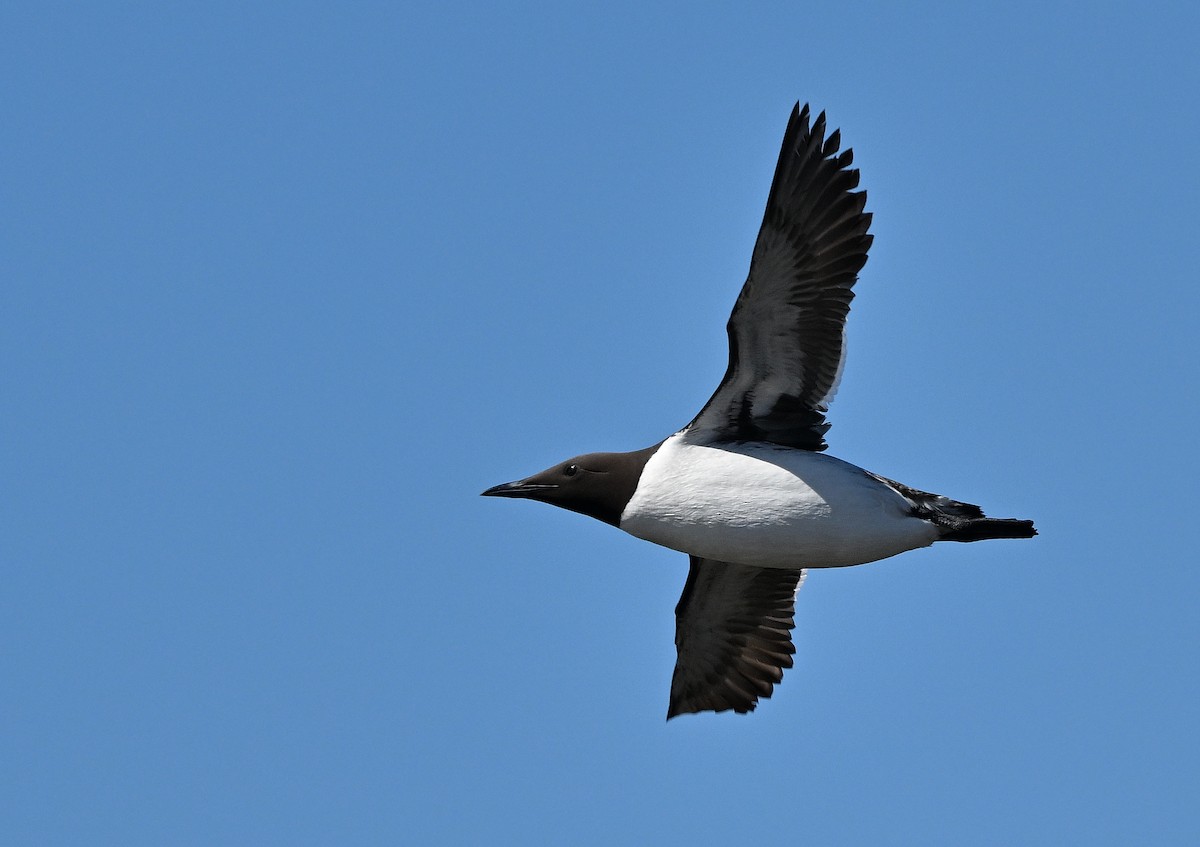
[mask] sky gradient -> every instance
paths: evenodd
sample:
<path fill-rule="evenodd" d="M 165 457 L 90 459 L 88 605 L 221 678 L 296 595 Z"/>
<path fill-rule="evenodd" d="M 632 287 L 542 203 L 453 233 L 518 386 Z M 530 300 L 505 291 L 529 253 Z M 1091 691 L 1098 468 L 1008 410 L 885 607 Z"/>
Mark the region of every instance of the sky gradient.
<path fill-rule="evenodd" d="M 0 453 L 0 842 L 43 845 L 702 844 L 1193 844 L 1200 840 L 1195 515 L 1197 399 L 1198 14 L 1190 4 L 996 4 L 983 11 L 933 4 L 370 4 L 215 3 L 7 4 L 0 14 L 4 103 L 0 245 Z M 788 112 L 797 99 L 827 113 L 861 170 L 876 238 L 850 314 L 848 364 L 831 414 L 830 453 L 884 475 L 1038 524 L 1038 539 L 936 547 L 860 568 L 812 573 L 797 601 L 796 666 L 755 714 L 665 717 L 685 557 L 542 504 L 481 499 L 478 492 L 583 451 L 640 449 L 689 421 L 725 370 L 725 322 L 745 274 Z"/>

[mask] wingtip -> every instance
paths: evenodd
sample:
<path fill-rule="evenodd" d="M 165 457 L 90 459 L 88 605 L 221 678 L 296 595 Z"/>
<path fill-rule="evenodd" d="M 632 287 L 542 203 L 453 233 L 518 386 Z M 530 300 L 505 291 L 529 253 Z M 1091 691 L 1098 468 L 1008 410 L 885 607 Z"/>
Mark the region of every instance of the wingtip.
<path fill-rule="evenodd" d="M 815 138 L 819 139 L 823 139 L 825 135 L 826 125 L 827 121 L 826 117 L 826 113 L 823 109 L 818 115 L 812 125 L 811 135 Z"/>
<path fill-rule="evenodd" d="M 837 152 L 840 146 L 841 140 L 841 133 L 840 129 L 835 129 L 826 139 L 822 151 L 822 155 L 827 158 L 833 157 Z"/>
<path fill-rule="evenodd" d="M 666 718 L 666 723 L 682 715 L 693 714 L 700 714 L 706 712 L 717 714 L 731 711 L 737 714 L 747 714 L 755 711 L 761 700 L 770 699 L 771 693 L 751 695 L 749 699 L 743 703 L 716 706 L 710 705 L 671 703 L 668 708 Z"/>
<path fill-rule="evenodd" d="M 797 138 L 805 136 L 809 131 L 811 113 L 809 104 L 805 103 L 802 107 L 798 100 L 790 114 L 787 129 L 785 133 L 785 145 L 787 138 Z"/>

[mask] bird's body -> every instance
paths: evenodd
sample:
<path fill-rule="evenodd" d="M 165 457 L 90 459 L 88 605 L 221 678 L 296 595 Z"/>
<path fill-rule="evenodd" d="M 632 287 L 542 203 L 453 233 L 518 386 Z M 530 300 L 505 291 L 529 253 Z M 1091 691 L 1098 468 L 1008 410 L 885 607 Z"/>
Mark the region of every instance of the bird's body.
<path fill-rule="evenodd" d="M 647 462 L 634 494 L 622 512 L 619 527 L 636 537 L 703 558 L 773 568 L 839 567 L 866 563 L 932 544 L 939 535 L 937 527 L 913 514 L 911 503 L 891 486 L 858 467 L 826 454 L 763 443 L 693 443 L 685 433 L 669 437 Z"/>
<path fill-rule="evenodd" d="M 988 518 L 979 507 L 911 488 L 824 454 L 825 415 L 839 381 L 845 354 L 844 326 L 858 272 L 866 262 L 870 221 L 849 150 L 839 153 L 839 133 L 826 135 L 823 113 L 810 127 L 808 107 L 795 108 L 789 120 L 750 269 L 727 326 L 730 356 L 724 379 L 689 425 L 652 447 L 625 453 L 596 453 L 577 456 L 523 480 L 490 488 L 483 494 L 539 500 L 610 523 L 635 536 L 690 555 L 689 575 L 676 610 L 677 657 L 667 717 L 691 711 L 753 710 L 791 666 L 794 596 L 808 568 L 844 567 L 878 560 L 937 542 L 1033 537 L 1032 521 Z"/>

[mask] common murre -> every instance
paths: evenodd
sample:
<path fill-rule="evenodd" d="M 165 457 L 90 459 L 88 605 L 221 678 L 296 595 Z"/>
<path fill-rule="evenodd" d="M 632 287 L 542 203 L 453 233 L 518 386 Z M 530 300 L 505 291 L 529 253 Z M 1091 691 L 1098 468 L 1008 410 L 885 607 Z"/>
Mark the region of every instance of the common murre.
<path fill-rule="evenodd" d="M 730 353 L 728 368 L 714 395 L 687 426 L 656 445 L 634 452 L 582 454 L 522 480 L 489 488 L 483 495 L 534 499 L 597 518 L 640 538 L 690 555 L 690 571 L 676 610 L 676 658 L 667 717 L 704 710 L 751 712 L 791 665 L 794 598 L 808 568 L 841 567 L 874 561 L 944 540 L 963 541 L 1036 536 L 1031 520 L 987 518 L 979 507 L 913 489 L 827 455 L 825 415 L 845 361 L 844 326 L 854 286 L 871 242 L 865 192 L 855 192 L 860 180 L 849 149 L 839 153 L 840 131 L 825 136 L 824 112 L 810 125 L 810 111 L 797 105 L 790 116 L 747 278 L 727 326 Z"/>

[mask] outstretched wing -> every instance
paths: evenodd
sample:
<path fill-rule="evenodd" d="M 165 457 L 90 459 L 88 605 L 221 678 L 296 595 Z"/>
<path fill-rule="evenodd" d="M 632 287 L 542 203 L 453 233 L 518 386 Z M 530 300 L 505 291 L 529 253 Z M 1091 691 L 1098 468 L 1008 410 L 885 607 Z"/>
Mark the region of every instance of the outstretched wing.
<path fill-rule="evenodd" d="M 791 667 L 794 650 L 790 635 L 794 622 L 794 597 L 805 576 L 805 570 L 766 568 L 721 562 L 692 556 L 688 578 L 676 610 L 677 661 L 672 679 L 668 719 L 680 714 L 733 709 L 740 714 L 754 710 L 759 698 L 769 698 L 775 684 L 781 681 L 784 668 Z"/>
<path fill-rule="evenodd" d="M 860 172 L 851 168 L 852 150 L 839 153 L 840 133 L 836 130 L 825 139 L 826 118 L 823 112 L 809 128 L 809 106 L 796 106 L 789 121 L 747 279 L 727 324 L 730 354 L 728 367 L 720 386 L 687 430 L 696 437 L 713 440 L 753 440 L 817 451 L 825 449 L 824 433 L 829 429 L 824 416 L 835 391 L 844 360 L 844 325 L 858 271 L 863 267 L 872 238 L 868 233 L 871 215 L 865 212 L 866 193 L 856 191 Z"/>

